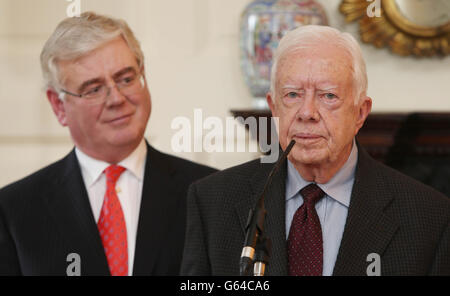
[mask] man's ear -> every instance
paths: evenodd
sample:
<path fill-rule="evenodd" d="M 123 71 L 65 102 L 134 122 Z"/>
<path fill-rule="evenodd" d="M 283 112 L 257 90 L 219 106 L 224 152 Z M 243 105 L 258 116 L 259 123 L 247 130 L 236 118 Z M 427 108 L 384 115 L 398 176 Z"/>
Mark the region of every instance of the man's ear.
<path fill-rule="evenodd" d="M 274 111 L 275 113 L 275 106 L 274 101 L 275 97 L 273 95 L 271 91 L 269 91 L 266 95 L 266 100 L 271 111 L 273 117 L 275 116 Z"/>
<path fill-rule="evenodd" d="M 50 103 L 53 111 L 56 116 L 59 123 L 63 126 L 67 126 L 67 119 L 65 110 L 64 103 L 59 97 L 58 93 L 56 92 L 52 89 L 48 89 L 46 93 L 48 100 Z"/>
<path fill-rule="evenodd" d="M 366 96 L 367 97 L 363 98 L 362 102 L 358 104 L 358 113 L 356 123 L 356 128 L 355 135 L 357 134 L 360 129 L 363 125 L 367 117 L 371 111 L 372 105 L 372 100 L 370 97 Z"/>

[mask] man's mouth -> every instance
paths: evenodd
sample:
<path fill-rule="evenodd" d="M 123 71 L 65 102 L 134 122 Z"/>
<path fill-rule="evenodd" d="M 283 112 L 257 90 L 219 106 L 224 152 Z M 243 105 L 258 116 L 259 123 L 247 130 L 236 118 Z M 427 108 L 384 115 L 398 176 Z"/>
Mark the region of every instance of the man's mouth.
<path fill-rule="evenodd" d="M 128 114 L 126 115 L 120 116 L 107 121 L 107 123 L 118 124 L 126 122 L 131 119 L 132 114 Z"/>
<path fill-rule="evenodd" d="M 294 139 L 298 142 L 306 142 L 308 143 L 317 141 L 321 139 L 322 137 L 322 136 L 317 134 L 311 133 L 297 133 L 293 135 L 293 139 Z"/>

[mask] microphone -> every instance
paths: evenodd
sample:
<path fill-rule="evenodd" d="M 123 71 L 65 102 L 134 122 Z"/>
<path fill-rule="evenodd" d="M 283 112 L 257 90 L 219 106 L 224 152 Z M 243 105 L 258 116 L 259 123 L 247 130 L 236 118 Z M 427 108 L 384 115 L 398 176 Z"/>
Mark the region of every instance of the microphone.
<path fill-rule="evenodd" d="M 277 172 L 296 142 L 292 139 L 288 146 L 279 159 L 271 171 L 264 187 L 263 192 L 253 209 L 250 209 L 246 227 L 246 236 L 243 249 L 242 250 L 240 262 L 240 275 L 249 275 L 255 256 L 255 249 L 258 240 L 263 236 L 265 216 L 267 212 L 264 206 L 264 198 L 269 186 L 272 182 L 273 175 Z M 264 237 L 264 242 L 268 239 Z M 268 262 L 268 257 L 267 260 L 263 260 Z"/>

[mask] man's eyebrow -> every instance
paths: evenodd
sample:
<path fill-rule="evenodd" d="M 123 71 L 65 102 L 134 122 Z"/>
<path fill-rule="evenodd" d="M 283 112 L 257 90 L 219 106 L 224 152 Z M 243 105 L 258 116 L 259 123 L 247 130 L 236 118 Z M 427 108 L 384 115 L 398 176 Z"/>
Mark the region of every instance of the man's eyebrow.
<path fill-rule="evenodd" d="M 94 84 L 100 83 L 100 84 L 104 82 L 104 79 L 98 78 L 94 78 L 89 80 L 88 80 L 82 83 L 80 87 L 78 89 L 78 93 L 82 94 L 83 92 L 89 85 Z"/>
<path fill-rule="evenodd" d="M 136 72 L 135 68 L 130 66 L 131 67 L 127 67 L 120 70 L 113 75 L 113 79 L 116 79 L 121 76 L 130 72 L 133 72 L 131 73 L 136 74 Z"/>
<path fill-rule="evenodd" d="M 78 89 L 78 93 L 83 93 L 83 92 L 89 85 L 94 84 L 100 83 L 104 83 L 104 79 L 100 78 L 93 78 L 82 83 L 82 84 Z M 131 67 L 127 67 L 120 70 L 113 75 L 113 79 L 116 79 L 121 76 L 127 73 L 131 72 L 135 74 L 136 72 L 135 68 L 130 66 Z"/>

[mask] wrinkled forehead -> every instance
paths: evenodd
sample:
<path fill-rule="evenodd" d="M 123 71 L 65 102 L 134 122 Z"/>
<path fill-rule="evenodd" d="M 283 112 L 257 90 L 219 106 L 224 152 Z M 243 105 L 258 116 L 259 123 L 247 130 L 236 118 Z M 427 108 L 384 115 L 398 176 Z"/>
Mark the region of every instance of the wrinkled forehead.
<path fill-rule="evenodd" d="M 59 61 L 58 66 L 60 74 L 60 81 L 64 84 L 81 82 L 85 80 L 107 76 L 112 76 L 123 69 L 129 67 L 135 68 L 135 71 L 138 71 L 138 64 L 134 55 L 130 48 L 122 38 L 117 38 L 105 43 L 97 48 L 82 55 L 74 59 L 70 60 Z"/>
<path fill-rule="evenodd" d="M 327 46 L 323 47 L 316 47 L 300 49 L 286 53 L 279 59 L 276 79 L 277 83 L 286 82 L 286 80 L 311 83 L 325 80 L 339 84 L 346 84 L 352 81 L 353 66 L 351 58 L 349 54 L 342 49 Z"/>

